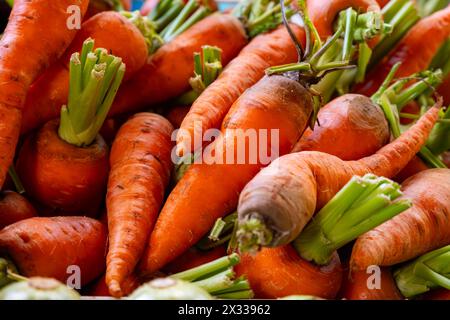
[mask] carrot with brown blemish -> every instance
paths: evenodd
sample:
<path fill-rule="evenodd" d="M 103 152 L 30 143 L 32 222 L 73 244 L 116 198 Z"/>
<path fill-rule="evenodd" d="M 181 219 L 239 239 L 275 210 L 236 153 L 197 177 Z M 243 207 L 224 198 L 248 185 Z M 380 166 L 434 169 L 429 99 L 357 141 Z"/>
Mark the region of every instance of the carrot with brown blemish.
<path fill-rule="evenodd" d="M 78 6 L 82 15 L 86 12 L 89 1 L 85 0 L 71 0 L 53 1 L 39 0 L 33 1 L 17 0 L 13 8 L 8 23 L 0 41 L 0 118 L 3 124 L 0 128 L 0 187 L 4 182 L 7 171 L 12 162 L 19 136 L 22 119 L 22 112 L 27 92 L 29 87 L 49 64 L 61 56 L 75 36 L 77 30 L 70 30 L 67 26 L 68 13 L 66 13 L 68 7 L 74 5 Z"/>
<path fill-rule="evenodd" d="M 145 248 L 146 243 L 151 232 L 164 199 L 165 190 L 168 185 L 173 164 L 171 158 L 173 144 L 171 138 L 173 128 L 167 120 L 158 115 L 149 113 L 140 113 L 131 118 L 121 127 L 113 144 L 110 159 L 111 170 L 108 183 L 108 191 L 106 200 L 108 216 L 109 238 L 109 247 L 107 261 L 106 282 L 112 295 L 118 297 L 126 294 L 123 285 L 131 275 Z"/>

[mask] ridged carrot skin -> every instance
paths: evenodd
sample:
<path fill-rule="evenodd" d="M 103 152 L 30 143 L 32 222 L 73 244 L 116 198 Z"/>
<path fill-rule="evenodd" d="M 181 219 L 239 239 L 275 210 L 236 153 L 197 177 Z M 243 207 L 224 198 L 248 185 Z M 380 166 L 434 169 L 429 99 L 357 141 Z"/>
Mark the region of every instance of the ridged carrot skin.
<path fill-rule="evenodd" d="M 450 169 L 431 169 L 419 173 L 402 184 L 403 198 L 411 199 L 414 204 L 411 208 L 363 235 L 358 238 L 353 248 L 350 264 L 352 270 L 362 270 L 371 265 L 389 266 L 409 260 L 435 249 L 450 244 Z"/>
<path fill-rule="evenodd" d="M 222 49 L 222 63 L 225 65 L 234 58 L 247 43 L 247 39 L 243 25 L 237 18 L 227 14 L 215 13 L 198 22 L 186 31 L 162 47 L 151 57 L 147 61 L 143 68 L 129 81 L 123 84 L 120 89 L 110 112 L 110 116 L 122 113 L 135 112 L 156 104 L 161 103 L 177 97 L 190 89 L 189 80 L 192 76 L 193 54 L 201 51 L 201 47 L 205 45 L 215 46 Z"/>
<path fill-rule="evenodd" d="M 212 83 L 198 98 L 193 104 L 189 112 L 182 122 L 177 138 L 177 154 L 182 155 L 192 153 L 194 148 L 194 137 L 197 135 L 201 136 L 207 130 L 213 128 L 219 128 L 225 116 L 233 104 L 243 92 L 253 85 L 264 76 L 266 69 L 272 66 L 281 65 L 296 62 L 298 57 L 295 47 L 285 27 L 282 26 L 270 32 L 261 34 L 251 40 L 249 44 L 227 66 L 217 80 Z M 304 29 L 292 24 L 291 28 L 304 47 L 305 39 Z"/>
<path fill-rule="evenodd" d="M 401 62 L 401 65 L 396 74 L 396 77 L 405 77 L 410 75 L 427 69 L 436 54 L 443 44 L 450 36 L 450 5 L 448 7 L 420 20 L 417 24 L 415 24 L 389 55 L 378 65 L 373 68 L 367 75 L 364 84 L 355 86 L 355 91 L 364 95 L 369 96 L 376 92 L 381 84 L 384 80 L 389 72 L 396 63 Z M 423 44 L 426 39 L 426 45 Z"/>
<path fill-rule="evenodd" d="M 235 268 L 237 275 L 246 275 L 256 298 L 267 299 L 274 299 L 292 295 L 311 295 L 328 299 L 335 298 L 341 285 L 343 272 L 338 255 L 334 254 L 333 258 L 329 264 L 325 266 L 317 266 L 301 258 L 291 245 L 281 246 L 283 247 L 271 248 L 264 248 L 254 256 L 247 254 L 243 255 L 240 262 Z"/>
<path fill-rule="evenodd" d="M 112 147 L 110 159 L 111 170 L 108 183 L 108 191 L 106 201 L 108 215 L 109 245 L 107 260 L 106 282 L 112 295 L 118 298 L 126 293 L 122 285 L 132 273 L 144 250 L 149 237 L 164 199 L 165 190 L 168 185 L 173 164 L 171 158 L 173 143 L 171 139 L 173 128 L 169 122 L 161 116 L 150 113 L 139 113 L 126 122 L 120 129 Z"/>
<path fill-rule="evenodd" d="M 357 160 L 375 153 L 383 146 L 389 142 L 390 135 L 389 126 L 381 108 L 372 102 L 371 99 L 361 95 L 353 94 L 347 94 L 333 100 L 326 105 L 319 111 L 318 120 L 313 130 L 307 129 L 300 140 L 294 148 L 293 152 L 308 151 L 317 151 L 327 153 L 338 157 L 343 160 Z"/>
<path fill-rule="evenodd" d="M 105 267 L 105 256 L 107 236 L 105 227 L 98 221 L 90 218 L 76 216 L 78 217 L 54 217 L 50 218 L 38 217 L 23 220 L 7 227 L 0 231 L 0 254 L 6 254 L 11 258 L 21 274 L 27 277 L 37 276 L 54 278 L 64 283 L 74 273 L 68 273 L 68 266 L 79 266 L 81 274 L 81 285 L 87 284 L 102 274 Z"/>
<path fill-rule="evenodd" d="M 320 209 L 355 175 L 361 176 L 368 173 L 390 178 L 396 175 L 412 158 L 420 149 L 425 142 L 433 126 L 438 118 L 440 102 L 426 113 L 413 127 L 391 143 L 385 146 L 374 155 L 355 161 L 344 161 L 334 156 L 324 153 L 312 151 L 293 153 L 278 158 L 260 172 L 254 179 L 249 182 L 240 194 L 238 212 L 240 217 L 249 214 L 259 214 L 266 224 L 271 226 L 273 230 L 290 230 L 279 235 L 276 245 L 281 245 L 292 241 L 297 237 L 316 211 Z"/>
<path fill-rule="evenodd" d="M 63 0 L 59 1 L 37 0 L 33 1 L 23 0 L 16 0 L 8 24 L 0 41 L 0 117 L 2 121 L 0 125 L 0 186 L 3 185 L 7 171 L 12 162 L 20 131 L 22 120 L 22 112 L 27 92 L 29 87 L 50 63 L 59 58 L 75 36 L 77 30 L 69 30 L 67 23 L 68 16 L 67 7 L 74 5 L 78 6 L 82 15 L 86 12 L 89 0 Z"/>
<path fill-rule="evenodd" d="M 126 66 L 125 79 L 126 80 L 133 76 L 146 63 L 148 56 L 148 49 L 144 37 L 134 24 L 117 12 L 107 11 L 98 14 L 85 21 L 70 46 L 66 51 L 62 58 L 54 62 L 31 86 L 28 92 L 23 112 L 23 119 L 21 132 L 23 134 L 40 127 L 47 122 L 60 116 L 61 107 L 67 103 L 69 87 L 69 66 L 70 56 L 76 52 L 80 52 L 84 41 L 89 37 L 95 40 L 95 48 L 105 48 L 109 52 L 122 59 Z"/>
<path fill-rule="evenodd" d="M 395 281 L 389 268 L 380 268 L 380 273 L 374 273 L 379 271 L 377 271 L 365 270 L 352 273 L 344 277 L 344 279 L 340 294 L 342 298 L 349 300 L 402 300 L 404 299 L 397 287 Z M 377 284 L 378 278 L 373 278 L 379 276 L 379 282 Z"/>
<path fill-rule="evenodd" d="M 322 39 L 326 39 L 333 34 L 334 23 L 336 19 L 341 11 L 351 7 L 360 12 L 365 12 L 370 11 L 377 12 L 381 11 L 379 4 L 376 0 L 307 0 L 307 8 L 310 18 Z"/>
<path fill-rule="evenodd" d="M 49 122 L 38 131 L 27 137 L 20 151 L 16 165 L 18 173 L 29 196 L 35 200 L 49 208 L 54 209 L 56 215 L 85 215 L 93 217 L 97 215 L 106 190 L 109 168 L 108 158 L 110 149 L 99 135 L 91 146 L 81 148 L 68 143 L 61 139 L 58 134 L 59 120 L 55 119 Z"/>
<path fill-rule="evenodd" d="M 0 193 L 0 230 L 9 225 L 22 220 L 36 216 L 38 216 L 35 209 L 25 197 L 15 192 L 11 191 L 4 191 Z"/>
<path fill-rule="evenodd" d="M 270 129 L 279 129 L 278 149 L 280 155 L 290 152 L 306 126 L 313 108 L 311 93 L 297 82 L 282 76 L 270 76 L 262 79 L 255 85 L 246 91 L 232 106 L 222 125 L 222 135 L 211 145 L 203 158 L 203 163 L 193 164 L 171 192 L 161 212 L 140 266 L 140 272 L 147 276 L 158 270 L 180 255 L 193 245 L 212 228 L 217 219 L 235 210 L 240 192 L 247 182 L 266 164 L 261 159 L 261 154 L 277 146 L 270 141 Z M 268 130 L 269 137 L 266 142 L 261 139 L 262 146 L 258 148 L 260 155 L 256 155 L 255 161 L 250 162 L 249 156 L 250 150 L 249 143 L 245 144 L 240 153 L 246 155 L 241 164 L 237 163 L 238 147 L 235 141 L 236 129 L 255 130 L 259 134 L 263 128 Z M 227 162 L 231 154 L 232 164 Z M 221 158 L 222 163 L 213 160 Z"/>

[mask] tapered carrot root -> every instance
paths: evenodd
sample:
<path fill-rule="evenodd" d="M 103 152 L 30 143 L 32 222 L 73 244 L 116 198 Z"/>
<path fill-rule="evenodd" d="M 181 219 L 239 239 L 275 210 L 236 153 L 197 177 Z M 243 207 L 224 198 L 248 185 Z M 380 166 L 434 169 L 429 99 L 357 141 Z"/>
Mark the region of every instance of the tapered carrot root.
<path fill-rule="evenodd" d="M 21 221 L 7 227 L 0 231 L 0 253 L 8 255 L 13 261 L 21 274 L 27 277 L 38 276 L 55 278 L 65 283 L 67 279 L 76 271 L 67 268 L 71 266 L 79 267 L 81 285 L 88 283 L 100 275 L 104 270 L 105 265 L 104 260 L 106 245 L 106 228 L 96 220 L 84 217 L 56 217 L 50 218 L 36 217 Z"/>
<path fill-rule="evenodd" d="M 340 295 L 344 298 L 350 300 L 402 300 L 403 297 L 396 286 L 396 284 L 391 272 L 388 268 L 380 268 L 375 271 L 369 270 L 354 272 L 344 278 L 344 279 Z"/>
<path fill-rule="evenodd" d="M 172 147 L 171 135 L 173 128 L 167 120 L 158 115 L 149 113 L 139 113 L 129 120 L 122 126 L 114 142 L 110 156 L 111 170 L 108 185 L 107 203 L 109 235 L 109 249 L 107 259 L 106 279 L 110 292 L 114 296 L 121 296 L 126 293 L 123 288 L 123 284 L 132 273 L 144 249 L 149 236 L 152 230 L 164 198 L 165 190 L 168 184 L 172 167 L 171 155 Z"/>
<path fill-rule="evenodd" d="M 367 173 L 372 173 L 378 176 L 393 177 L 402 169 L 419 150 L 426 140 L 432 128 L 438 117 L 440 102 L 428 111 L 415 126 L 393 142 L 379 150 L 376 154 L 356 161 L 344 161 L 334 156 L 318 152 L 304 152 L 294 153 L 278 158 L 268 167 L 262 170 L 243 190 L 240 195 L 238 208 L 239 220 L 244 223 L 253 221 L 251 230 L 243 234 L 243 239 L 257 232 L 264 235 L 259 241 L 268 246 L 279 246 L 293 241 L 299 234 L 315 212 L 320 209 L 355 175 L 361 176 Z M 255 228 L 253 220 L 257 220 L 261 226 Z"/>
<path fill-rule="evenodd" d="M 15 192 L 9 191 L 5 191 L 0 194 L 0 230 L 9 225 L 22 220 L 33 217 L 37 215 L 36 211 L 33 206 L 29 203 L 27 199 L 21 195 Z"/>
<path fill-rule="evenodd" d="M 431 15 L 419 21 L 407 34 L 400 42 L 390 55 L 377 66 L 366 76 L 366 80 L 364 84 L 354 87 L 358 93 L 369 96 L 376 92 L 380 85 L 394 65 L 399 62 L 402 63 L 396 74 L 397 77 L 405 77 L 420 71 L 426 70 L 434 57 L 444 42 L 450 35 L 450 6 Z M 424 47 L 424 39 L 428 41 Z"/>
<path fill-rule="evenodd" d="M 79 214 L 91 216 L 97 215 L 100 204 L 104 196 L 109 168 L 108 160 L 109 150 L 102 138 L 98 135 L 94 144 L 83 149 L 63 141 L 58 135 L 59 120 L 53 120 L 48 123 L 39 131 L 28 137 L 20 151 L 17 163 L 17 171 L 29 195 L 34 199 L 48 207 L 55 209 L 58 214 Z"/>
<path fill-rule="evenodd" d="M 227 64 L 247 43 L 245 32 L 242 25 L 235 17 L 218 13 L 207 17 L 196 24 L 176 38 L 159 49 L 154 56 L 150 57 L 142 69 L 129 81 L 123 85 L 111 110 L 110 115 L 128 112 L 134 112 L 149 106 L 177 97 L 189 89 L 189 80 L 192 75 L 193 53 L 200 52 L 203 45 L 217 46 L 222 50 L 222 64 Z"/>
<path fill-rule="evenodd" d="M 148 247 L 142 259 L 141 273 L 148 275 L 158 270 L 184 252 L 198 241 L 211 229 L 217 219 L 235 210 L 240 192 L 247 182 L 267 163 L 263 160 L 264 155 L 270 156 L 270 149 L 277 148 L 280 155 L 288 153 L 299 138 L 307 124 L 313 108 L 311 93 L 297 82 L 282 76 L 270 76 L 262 79 L 254 86 L 248 90 L 235 102 L 223 123 L 222 134 L 210 147 L 201 164 L 195 163 L 190 167 L 171 193 L 158 219 Z M 256 151 L 251 150 L 248 142 L 240 150 L 235 142 L 238 128 L 244 130 L 250 129 L 255 130 L 257 136 L 265 128 L 270 137 L 272 129 L 277 129 L 279 133 L 278 141 L 272 141 L 269 136 L 266 141 L 261 140 L 250 142 L 252 146 L 260 144 Z"/>
<path fill-rule="evenodd" d="M 450 169 L 431 169 L 422 172 L 405 181 L 402 187 L 403 197 L 411 199 L 413 203 L 413 207 L 365 234 L 359 237 L 353 248 L 350 266 L 352 270 L 362 270 L 371 265 L 388 266 L 403 262 L 450 243 Z"/>
<path fill-rule="evenodd" d="M 344 160 L 357 160 L 366 156 L 372 155 L 388 142 L 390 137 L 389 128 L 382 109 L 365 96 L 352 94 L 347 94 L 333 100 L 322 108 L 319 112 L 318 117 L 318 124 L 316 124 L 313 131 L 308 129 L 294 148 L 293 152 L 306 151 L 317 151 L 332 154 Z"/>
<path fill-rule="evenodd" d="M 34 1 L 18 0 L 14 5 L 8 24 L 0 41 L 0 118 L 2 122 L 0 129 L 0 187 L 4 182 L 7 170 L 12 162 L 21 127 L 23 107 L 28 88 L 38 76 L 49 64 L 60 56 L 69 45 L 76 33 L 76 30 L 71 30 L 66 26 L 69 15 L 66 11 L 69 6 L 74 5 L 78 6 L 82 15 L 87 11 L 88 0 L 68 0 L 56 1 L 38 0 Z"/>
<path fill-rule="evenodd" d="M 67 103 L 69 88 L 69 64 L 70 56 L 75 52 L 80 52 L 84 41 L 88 38 L 95 39 L 95 48 L 104 48 L 108 51 L 121 58 L 126 65 L 125 79 L 129 79 L 147 62 L 148 50 L 145 39 L 137 27 L 120 13 L 109 11 L 100 13 L 85 21 L 68 49 L 60 60 L 54 62 L 32 85 L 28 93 L 24 108 L 21 133 L 26 133 L 43 125 L 50 120 L 59 117 L 60 113 L 61 107 Z M 112 31 L 115 36 L 110 36 Z"/>
<path fill-rule="evenodd" d="M 296 62 L 298 58 L 296 49 L 285 27 L 279 27 L 278 29 L 255 37 L 224 70 L 217 80 L 208 87 L 193 104 L 188 114 L 181 124 L 180 130 L 177 136 L 177 154 L 182 155 L 194 152 L 194 142 L 196 136 L 201 137 L 206 130 L 214 128 L 219 128 L 225 116 L 233 104 L 242 93 L 263 77 L 266 69 L 271 66 L 280 65 Z M 303 29 L 292 24 L 292 29 L 297 37 L 304 46 L 305 38 Z"/>
<path fill-rule="evenodd" d="M 308 12 L 311 20 L 315 26 L 321 38 L 325 39 L 332 35 L 335 20 L 341 11 L 351 7 L 358 11 L 366 12 L 367 11 L 380 12 L 380 7 L 376 0 L 307 0 L 307 6 Z"/>
<path fill-rule="evenodd" d="M 85 295 L 90 296 L 106 297 L 111 296 L 109 289 L 106 283 L 105 276 L 104 274 L 102 277 L 98 279 L 95 283 L 86 290 Z M 142 284 L 136 276 L 131 276 L 126 279 L 122 286 L 122 290 L 123 290 L 125 295 L 129 295 L 131 293 L 136 289 Z"/>
<path fill-rule="evenodd" d="M 240 263 L 235 268 L 237 275 L 246 275 L 256 298 L 266 298 L 273 299 L 291 295 L 311 295 L 319 297 L 331 299 L 335 298 L 341 285 L 342 277 L 342 269 L 338 255 L 336 253 L 328 266 L 317 266 L 299 257 L 294 248 L 290 245 L 276 248 L 265 248 L 259 252 L 255 256 L 244 254 Z"/>

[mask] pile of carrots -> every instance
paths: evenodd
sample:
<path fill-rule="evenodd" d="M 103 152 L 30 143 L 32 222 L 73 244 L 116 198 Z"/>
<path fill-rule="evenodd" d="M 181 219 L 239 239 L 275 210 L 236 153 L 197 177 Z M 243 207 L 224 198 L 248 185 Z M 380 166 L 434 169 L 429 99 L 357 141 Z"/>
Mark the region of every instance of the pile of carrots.
<path fill-rule="evenodd" d="M 147 0 L 140 11 L 131 11 L 132 1 L 81 0 L 0 0 L 0 101 L 0 299 L 90 299 L 101 296 L 116 299 L 346 299 L 357 300 L 450 299 L 450 1 L 390 0 L 240 0 L 233 9 L 221 13 L 214 0 Z"/>

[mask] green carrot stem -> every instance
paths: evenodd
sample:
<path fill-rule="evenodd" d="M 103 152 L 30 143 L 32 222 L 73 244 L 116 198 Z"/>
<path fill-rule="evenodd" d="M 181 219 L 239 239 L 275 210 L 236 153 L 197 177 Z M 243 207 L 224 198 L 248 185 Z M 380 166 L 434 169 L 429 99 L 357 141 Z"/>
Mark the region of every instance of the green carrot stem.
<path fill-rule="evenodd" d="M 254 253 L 258 251 L 261 246 L 266 246 L 271 244 L 274 235 L 272 230 L 266 225 L 262 219 L 259 214 L 256 213 L 247 217 L 243 221 L 239 221 L 238 228 L 236 233 L 237 241 L 239 248 L 240 252 L 245 252 Z"/>
<path fill-rule="evenodd" d="M 218 241 L 223 230 L 226 225 L 226 222 L 222 219 L 218 219 L 214 225 L 208 237 L 210 240 L 214 241 Z"/>
<path fill-rule="evenodd" d="M 209 250 L 216 247 L 220 246 L 225 243 L 229 241 L 232 237 L 233 230 L 235 226 L 235 223 L 237 219 L 237 212 L 233 212 L 235 213 L 230 214 L 224 218 L 220 218 L 216 220 L 215 224 L 211 230 L 208 236 L 201 239 L 196 245 L 200 250 Z"/>
<path fill-rule="evenodd" d="M 222 299 L 229 299 L 233 300 L 246 299 L 252 299 L 254 296 L 254 294 L 252 290 L 241 290 L 243 291 L 239 291 L 227 293 L 216 295 L 217 298 Z"/>
<path fill-rule="evenodd" d="M 231 267 L 228 269 L 210 277 L 198 281 L 192 282 L 196 285 L 204 289 L 210 293 L 217 291 L 225 290 L 226 289 L 233 285 L 233 281 L 234 273 Z"/>
<path fill-rule="evenodd" d="M 305 0 L 298 0 L 297 3 L 298 3 L 303 21 L 308 30 L 310 34 L 308 38 L 311 39 L 309 40 L 314 39 L 314 43 L 316 47 L 316 49 L 320 49 L 322 45 L 322 42 L 318 31 L 307 13 L 307 5 Z M 311 58 L 308 52 L 312 53 L 315 52 L 311 46 L 311 40 L 307 47 L 309 47 L 308 51 L 306 52 L 305 53 L 305 59 Z"/>
<path fill-rule="evenodd" d="M 96 49 L 95 51 L 87 52 L 89 48 L 93 49 L 93 39 L 87 39 L 84 43 L 80 58 L 80 54 L 76 53 L 72 55 L 70 63 L 69 98 L 67 106 L 63 106 L 61 110 L 61 118 L 59 130 L 59 137 L 67 142 L 80 147 L 90 145 L 95 139 L 104 121 L 123 78 L 125 71 L 125 66 L 120 58 L 107 54 L 106 49 Z"/>
<path fill-rule="evenodd" d="M 9 167 L 8 172 L 8 173 L 11 178 L 13 182 L 17 193 L 22 194 L 26 193 L 23 185 L 13 165 Z"/>
<path fill-rule="evenodd" d="M 179 15 L 182 10 L 184 6 L 183 2 L 181 0 L 175 2 L 172 7 L 159 18 L 155 20 L 156 30 L 158 32 L 160 32 L 169 25 L 171 21 L 172 21 Z"/>
<path fill-rule="evenodd" d="M 383 37 L 374 49 L 372 57 L 368 68 L 370 69 L 379 63 L 404 36 L 420 18 L 415 7 L 410 1 L 407 1 L 402 5 L 400 10 L 392 11 L 396 14 L 390 19 L 386 18 L 385 14 L 385 21 L 391 25 L 393 29 L 391 33 L 388 37 Z M 392 5 L 397 4 L 391 1 Z"/>
<path fill-rule="evenodd" d="M 450 245 L 438 249 L 430 252 L 395 270 L 394 277 L 398 287 L 403 295 L 408 298 L 413 297 L 426 292 L 433 288 L 442 287 L 450 290 Z"/>
<path fill-rule="evenodd" d="M 387 21 L 391 22 L 394 17 L 409 0 L 391 0 L 383 7 L 381 12 L 384 20 Z"/>
<path fill-rule="evenodd" d="M 175 0 L 162 0 L 158 2 L 156 6 L 147 16 L 150 20 L 155 21 L 158 19 L 167 12 L 168 9 L 173 5 L 174 1 Z"/>
<path fill-rule="evenodd" d="M 175 274 L 171 275 L 172 278 L 188 281 L 192 281 L 201 280 L 210 277 L 238 264 L 240 260 L 239 255 L 234 253 L 230 255 L 205 264 L 198 267 L 194 268 Z"/>
<path fill-rule="evenodd" d="M 447 0 L 417 0 L 416 3 L 419 10 L 421 16 L 424 17 L 428 16 L 435 12 L 444 8 L 449 4 Z"/>
<path fill-rule="evenodd" d="M 366 42 L 362 42 L 359 44 L 358 57 L 357 72 L 355 77 L 355 81 L 356 83 L 360 83 L 364 82 L 366 72 L 367 72 L 368 65 L 372 55 L 372 49 L 368 46 Z"/>
<path fill-rule="evenodd" d="M 441 69 L 444 77 L 450 72 L 450 59 L 447 58 L 450 56 L 450 39 L 447 39 L 441 47 L 438 52 L 434 57 L 428 69 L 431 70 Z"/>
<path fill-rule="evenodd" d="M 266 74 L 269 75 L 275 74 L 288 72 L 291 71 L 310 71 L 312 66 L 308 63 L 301 62 L 299 63 L 293 63 L 279 66 L 271 67 L 266 70 Z"/>
<path fill-rule="evenodd" d="M 153 53 L 160 47 L 164 44 L 163 40 L 157 33 L 157 29 L 158 25 L 157 22 L 153 22 L 147 17 L 142 16 L 139 11 L 127 12 L 129 11 L 123 11 L 120 13 L 136 26 L 141 33 L 144 37 L 150 54 Z"/>
<path fill-rule="evenodd" d="M 209 15 L 211 11 L 208 7 L 204 7 L 204 6 L 197 9 L 182 25 L 173 32 L 167 36 L 166 34 L 165 39 L 167 43 L 188 29 L 196 23 L 201 20 L 205 17 Z"/>
<path fill-rule="evenodd" d="M 428 149 L 436 155 L 438 155 L 450 149 L 450 108 L 449 106 L 432 130 L 428 139 L 427 144 Z"/>
<path fill-rule="evenodd" d="M 238 291 L 251 290 L 250 284 L 249 283 L 247 279 L 243 278 L 241 279 L 239 279 L 235 280 L 233 284 L 227 288 L 220 290 L 212 292 L 209 292 L 212 294 L 216 296 L 217 295 L 234 292 Z"/>
<path fill-rule="evenodd" d="M 309 61 L 311 65 L 317 65 L 320 60 L 324 55 L 330 51 L 332 51 L 332 56 L 334 56 L 335 44 L 341 36 L 344 29 L 343 25 L 340 22 L 338 28 L 335 32 L 325 43 L 310 59 Z"/>
<path fill-rule="evenodd" d="M 375 103 L 379 97 L 383 94 L 384 94 L 387 89 L 394 78 L 395 75 L 401 65 L 400 61 L 399 63 L 398 61 L 392 68 L 379 88 L 372 96 L 371 98 Z"/>
<path fill-rule="evenodd" d="M 349 61 L 350 59 L 352 49 L 353 45 L 354 34 L 357 17 L 357 16 L 356 12 L 351 8 L 349 8 L 344 12 L 345 18 L 344 41 L 343 45 L 342 54 L 342 60 L 345 61 Z"/>
<path fill-rule="evenodd" d="M 189 17 L 199 6 L 198 2 L 195 0 L 189 0 L 188 2 L 183 8 L 179 14 L 160 34 L 163 37 L 164 41 L 169 42 L 169 39 L 171 39 L 173 34 L 176 32 Z"/>
<path fill-rule="evenodd" d="M 363 177 L 354 177 L 344 187 L 316 216 L 305 228 L 293 243 L 294 246 L 303 258 L 321 265 L 328 264 L 334 252 L 360 235 L 377 226 L 410 207 L 411 203 L 407 200 L 393 201 L 401 195 L 398 184 L 385 178 L 380 178 L 370 174 Z"/>
<path fill-rule="evenodd" d="M 420 158 L 426 162 L 427 164 L 433 168 L 447 168 L 447 166 L 443 163 L 441 159 L 428 149 L 428 147 L 424 146 L 420 149 L 419 154 Z"/>

